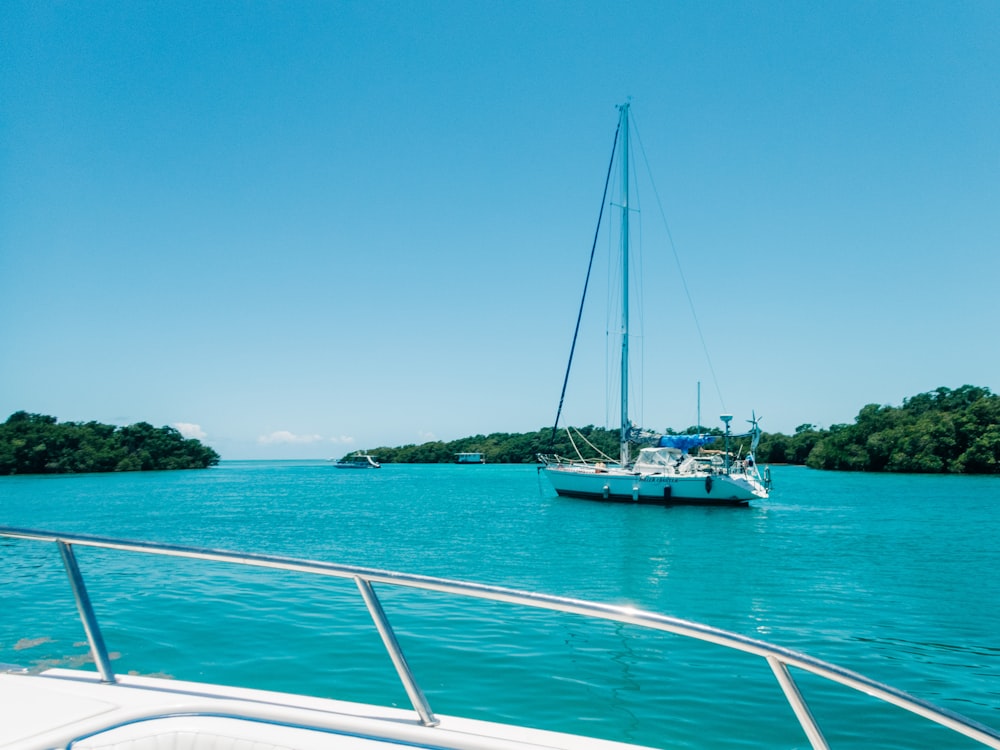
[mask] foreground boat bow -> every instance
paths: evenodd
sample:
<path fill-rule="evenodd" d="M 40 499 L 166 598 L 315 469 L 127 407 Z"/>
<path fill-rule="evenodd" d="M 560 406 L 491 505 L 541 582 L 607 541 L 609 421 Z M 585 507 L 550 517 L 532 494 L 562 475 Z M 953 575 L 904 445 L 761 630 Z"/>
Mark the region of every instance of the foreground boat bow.
<path fill-rule="evenodd" d="M 60 669 L 37 673 L 0 674 L 0 748 L 13 750 L 169 748 L 173 750 L 223 750 L 253 745 L 254 750 L 325 750 L 332 747 L 365 750 L 390 747 L 447 748 L 454 750 L 635 750 L 640 746 L 589 737 L 434 714 L 413 675 L 372 585 L 397 586 L 601 619 L 703 641 L 764 659 L 813 748 L 827 748 L 826 741 L 791 673 L 792 668 L 810 673 L 909 711 L 989 747 L 1000 749 L 1000 732 L 845 669 L 775 645 L 701 624 L 637 609 L 473 583 L 293 558 L 1 527 L 0 538 L 55 544 L 62 558 L 98 672 Z M 415 711 L 243 688 L 115 674 L 73 548 L 78 547 L 185 558 L 354 580 L 412 703 Z M 665 727 L 664 743 L 670 744 L 669 726 Z"/>

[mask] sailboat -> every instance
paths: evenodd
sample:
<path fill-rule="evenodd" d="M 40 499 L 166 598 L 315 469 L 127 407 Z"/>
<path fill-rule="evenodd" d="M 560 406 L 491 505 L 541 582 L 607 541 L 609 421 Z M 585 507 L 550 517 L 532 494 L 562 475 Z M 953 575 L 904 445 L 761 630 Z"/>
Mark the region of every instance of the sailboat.
<path fill-rule="evenodd" d="M 616 144 L 621 171 L 621 231 L 620 242 L 622 277 L 621 310 L 620 452 L 617 462 L 606 458 L 586 459 L 579 453 L 574 459 L 551 455 L 539 455 L 543 470 L 557 493 L 562 496 L 658 504 L 746 505 L 752 500 L 768 498 L 770 486 L 769 471 L 761 474 L 754 455 L 760 438 L 760 430 L 756 414 L 750 421 L 750 450 L 740 458 L 730 455 L 730 440 L 737 437 L 730 432 L 731 414 L 721 415 L 725 428 L 725 446 L 722 452 L 700 452 L 703 447 L 716 439 L 712 436 L 686 435 L 655 435 L 635 427 L 630 420 L 628 408 L 629 352 L 629 177 L 628 172 L 630 104 L 620 105 Z M 632 458 L 633 445 L 639 447 L 637 457 Z"/>

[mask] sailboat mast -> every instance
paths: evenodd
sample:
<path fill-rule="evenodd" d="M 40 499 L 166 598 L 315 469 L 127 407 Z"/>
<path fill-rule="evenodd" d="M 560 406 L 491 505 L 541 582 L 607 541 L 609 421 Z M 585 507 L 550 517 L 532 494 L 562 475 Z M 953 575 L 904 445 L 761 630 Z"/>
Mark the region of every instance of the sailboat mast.
<path fill-rule="evenodd" d="M 620 462 L 624 468 L 630 461 L 628 437 L 630 425 L 628 414 L 629 316 L 629 180 L 628 166 L 629 130 L 628 124 L 629 103 L 620 106 L 621 156 L 622 181 L 621 186 L 621 244 L 622 266 L 622 305 L 621 328 L 622 341 L 621 364 L 621 403 Z"/>

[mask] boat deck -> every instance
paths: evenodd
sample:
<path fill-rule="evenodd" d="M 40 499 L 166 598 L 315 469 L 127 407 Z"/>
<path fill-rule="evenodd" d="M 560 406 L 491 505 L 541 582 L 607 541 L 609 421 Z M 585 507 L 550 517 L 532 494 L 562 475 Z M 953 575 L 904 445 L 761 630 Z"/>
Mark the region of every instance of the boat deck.
<path fill-rule="evenodd" d="M 59 747 L 96 750 L 372 750 L 398 747 L 417 748 L 475 748 L 481 750 L 571 750 L 635 750 L 636 746 L 559 733 L 438 715 L 438 725 L 424 726 L 412 711 L 281 693 L 138 676 L 118 676 L 114 684 L 102 683 L 98 674 L 58 668 L 41 674 L 0 674 L 0 746 L 6 750 L 40 750 Z"/>

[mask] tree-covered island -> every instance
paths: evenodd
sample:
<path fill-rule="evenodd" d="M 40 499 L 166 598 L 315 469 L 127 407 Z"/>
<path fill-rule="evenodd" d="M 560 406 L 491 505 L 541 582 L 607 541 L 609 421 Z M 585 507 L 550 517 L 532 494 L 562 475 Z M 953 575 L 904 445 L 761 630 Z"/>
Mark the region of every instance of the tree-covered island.
<path fill-rule="evenodd" d="M 817 469 L 878 472 L 1000 474 L 1000 396 L 992 394 L 988 388 L 966 385 L 954 390 L 944 387 L 906 399 L 900 407 L 869 404 L 862 408 L 853 424 L 837 424 L 823 430 L 811 424 L 800 425 L 793 434 L 763 433 L 756 454 L 757 462 L 802 465 Z M 551 427 L 528 433 L 497 433 L 469 437 L 449 442 L 436 441 L 423 444 L 373 448 L 369 451 L 384 463 L 453 463 L 458 452 L 482 452 L 488 463 L 534 463 L 539 452 L 573 456 L 577 455 L 564 430 L 553 433 Z M 587 440 L 609 456 L 618 456 L 618 431 L 589 426 L 579 430 Z M 748 438 L 731 440 L 732 451 L 745 454 L 749 446 Z M 701 428 L 702 433 L 722 436 L 721 430 Z M 697 426 L 682 431 L 683 435 L 699 433 Z M 678 434 L 668 429 L 666 434 Z"/>
<path fill-rule="evenodd" d="M 804 465 L 817 469 L 878 472 L 1000 474 L 1000 398 L 987 388 L 967 385 L 953 390 L 944 387 L 908 398 L 898 407 L 870 404 L 863 407 L 852 424 L 836 424 L 824 430 L 808 423 L 800 425 L 792 435 L 763 432 L 755 457 L 759 463 Z M 145 422 L 119 427 L 93 422 L 58 422 L 54 417 L 18 411 L 0 425 L 0 475 L 130 471 L 205 468 L 219 463 L 219 453 L 195 439 L 186 439 L 173 427 L 156 428 Z M 375 448 L 367 451 L 384 463 L 452 463 L 458 453 L 483 452 L 488 463 L 535 463 L 538 453 L 577 454 L 565 431 L 546 427 L 530 433 L 493 433 L 450 441 Z M 618 455 L 618 431 L 588 425 L 578 430 L 582 437 L 609 456 Z M 736 438 L 731 441 L 732 452 L 743 455 L 749 448 L 749 438 Z M 701 428 L 700 432 L 720 436 L 722 430 Z M 681 431 L 683 435 L 699 433 L 697 426 Z M 665 434 L 679 434 L 669 428 Z"/>
<path fill-rule="evenodd" d="M 0 475 L 135 471 L 205 468 L 218 464 L 220 456 L 216 451 L 197 440 L 184 438 L 178 430 L 167 426 L 156 428 L 146 422 L 120 427 L 98 423 L 58 422 L 55 417 L 18 411 L 11 415 L 0 427 Z"/>

